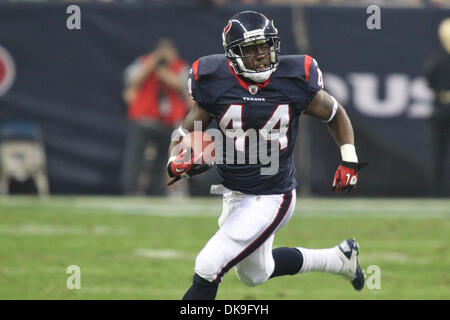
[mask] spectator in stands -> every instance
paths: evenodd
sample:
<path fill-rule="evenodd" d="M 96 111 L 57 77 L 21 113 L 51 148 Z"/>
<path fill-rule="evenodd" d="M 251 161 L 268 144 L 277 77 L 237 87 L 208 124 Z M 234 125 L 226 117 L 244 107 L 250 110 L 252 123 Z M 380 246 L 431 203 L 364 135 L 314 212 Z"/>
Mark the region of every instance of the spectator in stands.
<path fill-rule="evenodd" d="M 162 39 L 158 43 L 154 51 L 139 57 L 126 69 L 124 74 L 125 82 L 125 88 L 123 92 L 123 97 L 128 107 L 129 127 L 125 150 L 123 168 L 123 192 L 128 195 L 142 195 L 146 194 L 161 195 L 166 194 L 166 178 L 165 167 L 167 159 L 167 150 L 173 128 L 178 126 L 188 111 L 189 101 L 186 88 L 189 68 L 186 62 L 180 59 L 175 45 L 169 39 Z"/>
<path fill-rule="evenodd" d="M 444 196 L 445 191 L 444 183 L 448 182 L 449 177 L 446 173 L 446 163 L 448 168 L 450 162 L 447 153 L 450 142 L 450 18 L 446 18 L 441 23 L 438 30 L 441 43 L 443 48 L 443 52 L 432 58 L 426 65 L 426 76 L 428 84 L 435 94 L 434 111 L 430 119 L 432 128 L 432 144 L 434 167 L 432 171 L 433 175 L 432 188 L 433 196 Z"/>

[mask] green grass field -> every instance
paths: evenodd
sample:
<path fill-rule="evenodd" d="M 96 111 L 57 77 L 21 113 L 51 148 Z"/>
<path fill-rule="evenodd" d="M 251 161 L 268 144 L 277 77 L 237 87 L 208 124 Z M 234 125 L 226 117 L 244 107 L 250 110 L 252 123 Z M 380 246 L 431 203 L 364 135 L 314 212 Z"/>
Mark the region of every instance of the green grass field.
<path fill-rule="evenodd" d="M 169 199 L 102 197 L 52 197 L 42 200 L 32 197 L 17 196 L 0 200 L 0 299 L 180 299 L 191 284 L 195 257 L 209 238 L 217 230 L 217 219 L 221 210 L 221 198 L 193 199 Z M 273 279 L 257 287 L 247 287 L 239 281 L 233 270 L 226 274 L 219 289 L 217 299 L 283 299 L 290 300 L 313 299 L 450 299 L 450 200 L 367 200 L 347 197 L 346 199 L 298 199 L 294 216 L 286 226 L 276 234 L 274 246 L 300 246 L 314 248 L 332 247 L 345 238 L 355 236 L 361 247 L 360 261 L 364 270 L 373 264 L 381 268 L 380 289 L 365 288 L 362 292 L 355 292 L 350 284 L 338 276 L 322 273 L 310 273 Z M 71 275 L 65 272 L 69 265 L 78 265 L 81 271 L 81 289 L 68 290 L 66 280 Z"/>

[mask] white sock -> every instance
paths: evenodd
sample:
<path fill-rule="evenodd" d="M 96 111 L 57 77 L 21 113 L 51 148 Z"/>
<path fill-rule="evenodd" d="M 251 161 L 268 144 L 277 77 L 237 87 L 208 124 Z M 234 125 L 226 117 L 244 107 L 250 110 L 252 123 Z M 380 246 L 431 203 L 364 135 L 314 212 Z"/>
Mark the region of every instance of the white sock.
<path fill-rule="evenodd" d="M 303 264 L 299 272 L 302 273 L 312 271 L 318 271 L 329 272 L 334 274 L 338 274 L 341 270 L 343 266 L 343 263 L 338 256 L 335 248 L 321 249 L 308 249 L 300 247 L 296 248 L 302 253 L 303 257 Z"/>

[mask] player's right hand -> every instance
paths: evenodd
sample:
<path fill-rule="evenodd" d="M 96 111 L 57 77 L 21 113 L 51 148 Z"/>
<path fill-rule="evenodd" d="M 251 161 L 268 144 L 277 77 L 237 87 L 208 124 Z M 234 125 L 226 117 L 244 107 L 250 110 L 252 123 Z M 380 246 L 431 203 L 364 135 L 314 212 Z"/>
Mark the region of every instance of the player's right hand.
<path fill-rule="evenodd" d="M 344 161 L 337 169 L 334 175 L 332 186 L 330 188 L 331 191 L 336 192 L 349 192 L 354 189 L 358 181 L 358 171 L 362 168 L 369 164 L 369 162 L 356 163 L 354 162 L 346 162 Z"/>
<path fill-rule="evenodd" d="M 172 178 L 178 177 L 182 177 L 183 174 L 187 174 L 192 168 L 194 164 L 191 160 L 189 155 L 188 154 L 189 150 L 185 148 L 178 156 L 170 158 L 168 162 L 167 167 L 168 175 Z"/>
<path fill-rule="evenodd" d="M 176 182 L 181 178 L 189 178 L 196 175 L 200 174 L 210 169 L 214 165 L 205 163 L 197 164 L 197 159 L 203 156 L 202 152 L 194 158 L 194 155 L 191 148 L 186 148 L 177 156 L 170 159 L 167 166 L 167 169 L 169 177 L 174 178 L 169 184 L 170 185 Z"/>

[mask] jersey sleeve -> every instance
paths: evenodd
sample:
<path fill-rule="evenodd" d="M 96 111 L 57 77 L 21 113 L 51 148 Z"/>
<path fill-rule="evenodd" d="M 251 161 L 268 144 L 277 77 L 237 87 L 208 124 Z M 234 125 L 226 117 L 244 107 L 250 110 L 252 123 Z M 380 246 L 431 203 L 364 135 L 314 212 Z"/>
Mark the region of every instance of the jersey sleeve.
<path fill-rule="evenodd" d="M 307 88 L 309 100 L 313 99 L 318 91 L 324 88 L 323 81 L 323 77 L 317 61 L 313 58 L 311 56 L 305 55 L 304 64 L 305 80 L 307 84 Z"/>
<path fill-rule="evenodd" d="M 199 60 L 196 60 L 192 65 L 190 71 L 189 70 L 188 85 L 188 91 L 190 95 L 191 98 L 201 105 L 205 103 L 202 93 L 199 81 L 199 74 L 198 72 Z"/>
<path fill-rule="evenodd" d="M 300 56 L 294 56 L 291 59 L 291 69 L 294 71 L 287 71 L 290 75 L 294 77 L 298 86 L 298 92 L 294 97 L 296 102 L 295 110 L 299 113 L 303 112 L 309 105 L 316 95 L 318 91 L 322 90 L 324 86 L 323 81 L 322 73 L 317 62 L 313 57 L 306 55 L 302 55 Z M 292 65 L 292 61 L 296 61 L 294 65 Z"/>

